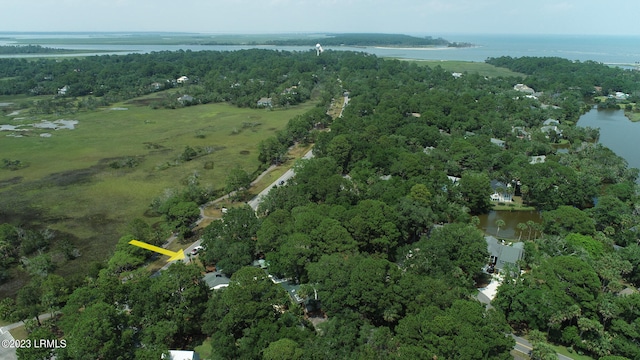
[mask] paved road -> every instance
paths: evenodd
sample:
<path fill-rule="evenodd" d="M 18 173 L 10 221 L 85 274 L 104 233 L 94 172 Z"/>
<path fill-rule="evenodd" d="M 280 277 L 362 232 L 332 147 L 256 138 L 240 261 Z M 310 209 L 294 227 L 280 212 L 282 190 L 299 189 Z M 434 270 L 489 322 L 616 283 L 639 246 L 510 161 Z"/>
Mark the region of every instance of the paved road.
<path fill-rule="evenodd" d="M 532 350 L 533 346 L 530 342 L 525 339 L 521 337 L 519 337 L 513 334 L 509 334 L 515 339 L 516 345 L 514 346 L 514 350 L 516 350 L 522 353 L 527 354 Z M 573 360 L 573 358 L 565 356 L 561 354 L 558 353 L 556 354 L 559 360 Z"/>
<path fill-rule="evenodd" d="M 519 337 L 513 334 L 508 334 L 512 337 L 513 337 L 516 342 L 514 349 L 522 353 L 527 354 L 532 350 L 532 344 L 525 339 L 521 337 Z"/>
<path fill-rule="evenodd" d="M 189 263 L 191 259 L 190 254 L 193 249 L 201 244 L 201 239 L 199 239 L 193 243 L 186 248 L 185 247 L 184 252 L 185 256 L 183 260 L 179 260 L 177 261 L 182 261 L 186 263 Z M 170 265 L 174 263 L 174 261 L 170 262 L 168 262 L 160 269 L 155 273 L 151 276 L 154 277 L 159 275 L 160 271 L 166 270 Z"/>
<path fill-rule="evenodd" d="M 289 180 L 295 175 L 294 169 L 289 169 L 281 176 L 277 179 L 270 185 L 262 191 L 255 197 L 246 203 L 255 211 L 257 211 L 258 207 L 262 200 L 269 192 L 272 188 L 281 185 L 285 184 Z M 313 149 L 310 149 L 301 159 L 309 159 L 313 157 Z"/>

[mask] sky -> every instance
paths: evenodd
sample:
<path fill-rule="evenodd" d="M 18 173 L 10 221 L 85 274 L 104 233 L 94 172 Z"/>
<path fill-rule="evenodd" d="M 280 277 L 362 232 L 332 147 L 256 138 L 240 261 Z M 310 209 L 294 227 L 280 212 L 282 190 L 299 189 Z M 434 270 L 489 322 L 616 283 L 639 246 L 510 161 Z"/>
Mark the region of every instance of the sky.
<path fill-rule="evenodd" d="M 640 35 L 640 28 L 637 24 L 640 2 L 633 0 L 401 0 L 150 0 L 0 0 L 0 32 L 105 32 L 109 31 L 122 32 L 145 31 L 190 32 L 216 34 L 245 34 L 366 32 L 416 34 L 438 36 L 442 34 L 585 34 L 608 35 Z"/>

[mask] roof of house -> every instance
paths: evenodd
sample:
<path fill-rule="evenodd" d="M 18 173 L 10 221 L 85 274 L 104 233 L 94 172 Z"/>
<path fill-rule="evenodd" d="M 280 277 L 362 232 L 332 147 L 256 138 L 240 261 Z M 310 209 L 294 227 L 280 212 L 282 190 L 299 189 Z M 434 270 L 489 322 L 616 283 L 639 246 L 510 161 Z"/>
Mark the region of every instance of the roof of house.
<path fill-rule="evenodd" d="M 545 155 L 542 155 L 538 156 L 531 156 L 530 158 L 530 162 L 528 163 L 533 164 L 544 163 L 546 159 L 546 157 Z"/>
<path fill-rule="evenodd" d="M 513 133 L 517 136 L 527 137 L 531 135 L 529 133 L 524 127 L 520 126 L 514 126 L 516 127 L 512 127 L 512 133 Z"/>
<path fill-rule="evenodd" d="M 184 95 L 180 97 L 177 100 L 181 102 L 188 101 L 189 101 L 189 102 L 194 100 L 194 98 L 192 96 L 188 95 Z"/>
<path fill-rule="evenodd" d="M 522 242 L 504 243 L 492 236 L 489 235 L 485 237 L 487 244 L 489 254 L 497 258 L 496 264 L 496 268 L 501 269 L 509 265 L 513 266 L 517 266 L 517 261 L 522 259 L 524 256 L 524 243 Z"/>
<path fill-rule="evenodd" d="M 490 181 L 490 185 L 492 189 L 492 190 L 496 190 L 499 188 L 505 189 L 509 186 L 508 185 L 498 180 L 494 179 Z"/>
<path fill-rule="evenodd" d="M 543 125 L 557 125 L 561 123 L 557 120 L 550 118 L 543 122 Z"/>
<path fill-rule="evenodd" d="M 514 86 L 514 90 L 527 93 L 533 94 L 535 91 L 535 90 L 526 85 L 522 84 L 517 84 L 515 85 Z"/>
<path fill-rule="evenodd" d="M 289 281 L 286 281 L 286 282 L 279 283 L 287 292 L 293 301 L 297 303 L 301 303 L 305 301 L 305 298 L 300 297 L 298 293 L 299 289 L 300 289 L 300 285 L 297 285 Z"/>
<path fill-rule="evenodd" d="M 557 133 L 558 133 L 562 132 L 558 129 L 558 127 L 554 125 L 551 125 L 547 126 L 543 126 L 539 129 L 543 132 L 547 132 L 553 131 Z"/>
<path fill-rule="evenodd" d="M 203 279 L 210 289 L 215 290 L 229 285 L 230 279 L 226 276 L 218 271 L 214 272 L 211 272 L 204 275 Z"/>
<path fill-rule="evenodd" d="M 627 287 L 618 293 L 619 296 L 625 296 L 632 295 L 638 292 L 639 291 L 635 289 L 630 287 Z"/>
<path fill-rule="evenodd" d="M 298 293 L 300 286 L 291 281 L 287 279 L 278 278 L 270 274 L 268 276 L 274 284 L 278 284 L 283 287 L 283 288 L 289 295 L 292 301 L 297 303 L 301 303 L 305 301 L 305 298 L 299 297 Z"/>
<path fill-rule="evenodd" d="M 492 138 L 490 139 L 491 143 L 492 143 L 496 145 L 503 146 L 505 145 L 505 141 L 504 141 L 496 138 Z"/>

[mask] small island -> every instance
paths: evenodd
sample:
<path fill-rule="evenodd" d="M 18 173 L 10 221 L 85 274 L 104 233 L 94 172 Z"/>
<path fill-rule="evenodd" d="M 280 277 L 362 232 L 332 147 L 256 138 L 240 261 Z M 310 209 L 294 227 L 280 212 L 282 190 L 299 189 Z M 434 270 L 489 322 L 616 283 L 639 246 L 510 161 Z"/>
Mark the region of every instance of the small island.
<path fill-rule="evenodd" d="M 395 47 L 424 47 L 428 46 L 451 47 L 468 47 L 473 45 L 467 43 L 463 43 L 451 42 L 442 38 L 434 38 L 430 36 L 422 37 L 418 37 L 400 34 L 352 33 L 336 34 L 315 38 L 310 40 L 309 38 L 302 39 L 269 40 L 265 44 L 284 46 L 300 46 L 309 44 L 311 42 L 316 42 L 328 46 L 372 46 Z"/>
<path fill-rule="evenodd" d="M 82 50 L 69 49 L 46 47 L 39 45 L 27 44 L 29 45 L 0 45 L 0 55 L 15 55 L 48 54 L 64 54 L 85 53 L 88 51 Z M 91 52 L 103 52 L 98 50 L 91 50 Z"/>

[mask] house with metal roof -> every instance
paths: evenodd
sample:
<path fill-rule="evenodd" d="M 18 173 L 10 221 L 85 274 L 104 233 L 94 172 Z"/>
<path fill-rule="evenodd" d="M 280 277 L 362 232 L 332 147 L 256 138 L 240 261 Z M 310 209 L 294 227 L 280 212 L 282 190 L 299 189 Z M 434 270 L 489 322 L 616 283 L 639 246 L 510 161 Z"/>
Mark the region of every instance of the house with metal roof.
<path fill-rule="evenodd" d="M 488 250 L 490 257 L 488 264 L 488 270 L 496 270 L 501 271 L 508 267 L 515 269 L 519 269 L 517 262 L 524 258 L 524 242 L 506 242 L 489 235 L 484 237 L 486 239 Z"/>

